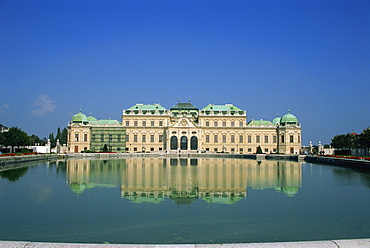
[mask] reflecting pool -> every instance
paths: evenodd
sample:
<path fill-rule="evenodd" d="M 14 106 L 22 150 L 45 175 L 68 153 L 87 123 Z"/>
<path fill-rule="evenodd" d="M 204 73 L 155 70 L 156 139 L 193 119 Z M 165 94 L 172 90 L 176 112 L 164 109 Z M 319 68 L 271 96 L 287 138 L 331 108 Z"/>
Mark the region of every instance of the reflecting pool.
<path fill-rule="evenodd" d="M 0 172 L 0 240 L 96 243 L 142 243 L 165 244 L 188 243 L 238 243 L 370 238 L 370 172 L 324 165 L 286 161 L 261 161 L 242 159 L 142 158 L 130 158 L 113 160 L 71 160 L 27 165 L 22 168 Z"/>

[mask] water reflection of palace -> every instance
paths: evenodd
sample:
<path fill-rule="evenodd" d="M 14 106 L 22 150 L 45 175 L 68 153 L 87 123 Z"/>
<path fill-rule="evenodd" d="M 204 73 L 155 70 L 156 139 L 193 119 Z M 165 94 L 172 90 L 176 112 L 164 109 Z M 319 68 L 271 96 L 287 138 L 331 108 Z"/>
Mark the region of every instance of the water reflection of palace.
<path fill-rule="evenodd" d="M 301 186 L 302 174 L 301 163 L 289 161 L 261 161 L 241 159 L 206 159 L 184 158 L 132 158 L 123 160 L 67 160 L 67 181 L 73 191 L 81 194 L 85 189 L 97 187 L 116 187 L 121 186 L 121 197 L 136 203 L 148 202 L 157 203 L 167 198 L 174 200 L 178 204 L 189 204 L 198 199 L 202 199 L 209 203 L 231 204 L 238 201 L 247 195 L 247 188 L 254 189 L 273 189 L 283 192 L 289 196 L 294 196 Z"/>

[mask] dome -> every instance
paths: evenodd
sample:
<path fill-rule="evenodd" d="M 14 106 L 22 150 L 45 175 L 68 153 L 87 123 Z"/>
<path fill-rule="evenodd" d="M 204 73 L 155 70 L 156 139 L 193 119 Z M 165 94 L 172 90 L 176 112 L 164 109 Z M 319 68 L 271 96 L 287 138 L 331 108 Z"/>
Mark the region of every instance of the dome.
<path fill-rule="evenodd" d="M 72 117 L 72 122 L 77 123 L 81 123 L 88 122 L 88 119 L 86 115 L 81 112 L 81 109 L 80 112 L 76 114 Z"/>
<path fill-rule="evenodd" d="M 291 115 L 289 110 L 288 113 L 283 116 L 280 121 L 280 124 L 283 125 L 298 125 L 298 120 L 296 116 L 292 114 Z"/>
<path fill-rule="evenodd" d="M 90 114 L 89 118 L 88 116 L 87 119 L 90 123 L 92 121 L 96 121 L 98 120 L 94 117 L 93 117 L 91 113 Z"/>
<path fill-rule="evenodd" d="M 272 122 L 273 125 L 277 125 L 280 124 L 281 119 L 282 118 L 278 116 L 274 118 Z"/>

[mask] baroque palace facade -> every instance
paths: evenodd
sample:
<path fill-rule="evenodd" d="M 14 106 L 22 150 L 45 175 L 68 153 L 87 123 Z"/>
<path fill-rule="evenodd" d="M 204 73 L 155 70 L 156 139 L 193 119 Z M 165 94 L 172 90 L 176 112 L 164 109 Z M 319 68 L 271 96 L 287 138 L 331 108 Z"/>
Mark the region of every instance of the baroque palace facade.
<path fill-rule="evenodd" d="M 68 152 L 80 152 L 85 150 L 102 151 L 105 144 L 109 151 L 120 152 L 139 152 L 188 153 L 211 152 L 238 153 L 242 154 L 257 153 L 260 146 L 260 152 L 267 153 L 300 154 L 301 145 L 301 126 L 296 116 L 289 112 L 281 117 L 277 117 L 271 121 L 265 120 L 251 120 L 247 122 L 247 112 L 231 104 L 220 105 L 210 104 L 200 110 L 189 102 L 183 103 L 179 102 L 169 110 L 158 104 L 137 104 L 122 111 L 122 121 L 108 119 L 98 120 L 90 115 L 89 117 L 80 112 L 72 117 L 69 123 Z"/>

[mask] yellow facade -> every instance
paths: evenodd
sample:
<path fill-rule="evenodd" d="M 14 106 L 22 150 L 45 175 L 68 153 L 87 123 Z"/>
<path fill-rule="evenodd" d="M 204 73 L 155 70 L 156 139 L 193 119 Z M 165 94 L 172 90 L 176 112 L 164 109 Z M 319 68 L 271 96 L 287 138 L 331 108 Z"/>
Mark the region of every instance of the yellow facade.
<path fill-rule="evenodd" d="M 197 109 L 189 103 L 182 104 L 181 103 L 168 110 L 158 104 L 150 105 L 138 104 L 122 112 L 122 123 L 126 128 L 126 152 L 155 152 L 178 153 L 184 152 L 191 153 L 209 152 L 216 153 L 222 152 L 227 153 L 238 153 L 242 154 L 255 153 L 260 145 L 263 153 L 272 153 L 299 154 L 301 147 L 301 127 L 297 120 L 294 124 L 280 123 L 275 123 L 263 120 L 247 122 L 247 118 L 246 111 L 242 111 L 238 108 L 230 104 L 222 105 L 210 105 L 201 110 Z M 156 106 L 164 111 L 161 112 L 157 110 L 151 111 Z M 213 108 L 214 110 L 207 110 Z"/>
<path fill-rule="evenodd" d="M 179 103 L 170 109 L 165 108 L 159 104 L 148 105 L 138 104 L 122 111 L 122 121 L 108 120 L 96 120 L 93 116 L 88 117 L 80 112 L 73 117 L 69 125 L 68 146 L 68 152 L 79 152 L 88 150 L 101 151 L 103 145 L 107 144 L 111 151 L 135 153 L 143 152 L 170 153 L 222 153 L 241 154 L 264 153 L 299 154 L 301 149 L 301 126 L 296 117 L 288 112 L 281 118 L 277 117 L 273 121 L 261 120 L 253 120 L 247 121 L 247 112 L 231 104 L 219 105 L 210 104 L 202 109 L 198 109 L 190 103 Z"/>

